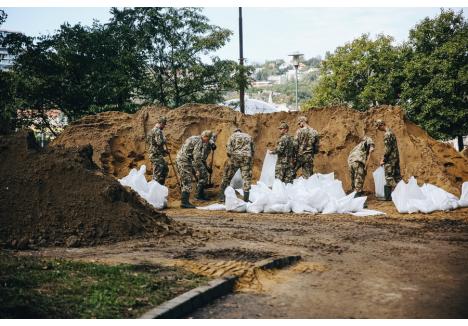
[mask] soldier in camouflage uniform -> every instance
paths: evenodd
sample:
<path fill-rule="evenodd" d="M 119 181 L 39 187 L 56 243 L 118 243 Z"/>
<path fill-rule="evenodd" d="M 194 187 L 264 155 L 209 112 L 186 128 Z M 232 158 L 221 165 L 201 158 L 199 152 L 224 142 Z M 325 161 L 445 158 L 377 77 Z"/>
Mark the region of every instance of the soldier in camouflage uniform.
<path fill-rule="evenodd" d="M 166 140 L 163 131 L 166 125 L 166 121 L 167 121 L 165 117 L 160 117 L 157 124 L 155 126 L 151 131 L 147 138 L 147 143 L 149 143 L 149 158 L 153 166 L 153 179 L 157 181 L 159 184 L 164 185 L 166 179 L 168 174 L 169 169 L 164 157 L 168 155 L 166 148 Z"/>
<path fill-rule="evenodd" d="M 253 160 L 255 150 L 253 141 L 251 136 L 246 133 L 241 132 L 240 128 L 236 128 L 234 132 L 229 139 L 227 145 L 227 152 L 228 160 L 224 167 L 224 171 L 220 190 L 219 199 L 224 202 L 224 190 L 226 189 L 237 170 L 240 169 L 243 181 L 244 201 L 249 201 L 249 193 L 251 185 Z"/>
<path fill-rule="evenodd" d="M 351 183 L 352 191 L 356 191 L 355 197 L 359 197 L 363 195 L 363 186 L 367 171 L 367 163 L 369 158 L 375 147 L 373 140 L 369 137 L 365 136 L 359 144 L 353 148 L 348 158 L 348 165 L 351 178 Z"/>
<path fill-rule="evenodd" d="M 207 160 L 209 155 L 212 151 L 216 150 L 216 144 L 217 136 L 221 131 L 221 129 L 217 129 L 216 133 L 213 133 L 210 139 L 207 143 L 203 143 L 202 155 L 202 159 L 205 169 L 207 173 L 202 173 L 199 177 L 198 183 L 199 187 L 197 188 L 206 187 L 209 180 L 209 175 L 213 172 L 211 167 L 207 164 Z M 204 201 L 208 199 L 204 196 L 204 191 L 199 190 L 197 194 L 196 199 Z"/>
<path fill-rule="evenodd" d="M 294 163 L 296 155 L 296 149 L 295 142 L 292 136 L 288 135 L 289 127 L 285 121 L 281 122 L 279 127 L 280 133 L 280 137 L 277 143 L 276 148 L 270 153 L 279 155 L 277 161 L 275 168 L 275 178 L 280 180 L 285 183 L 291 183 L 294 178 Z"/>
<path fill-rule="evenodd" d="M 296 133 L 295 141 L 297 145 L 297 158 L 295 168 L 295 174 L 301 167 L 303 177 L 308 178 L 313 175 L 314 159 L 314 154 L 318 154 L 319 144 L 319 136 L 318 132 L 307 124 L 307 119 L 304 115 L 298 118 L 298 124 L 299 128 Z"/>
<path fill-rule="evenodd" d="M 189 202 L 189 197 L 192 185 L 192 177 L 194 173 L 198 173 L 197 196 L 201 196 L 204 197 L 203 190 L 204 192 L 204 181 L 207 180 L 207 171 L 205 166 L 203 163 L 203 145 L 209 142 L 212 135 L 211 130 L 204 130 L 201 135 L 193 136 L 189 137 L 177 153 L 176 162 L 177 168 L 180 175 L 181 187 L 181 208 L 192 208 L 196 207 Z"/>
<path fill-rule="evenodd" d="M 385 122 L 380 119 L 376 121 L 376 126 L 379 131 L 384 131 L 384 154 L 380 164 L 384 166 L 386 184 L 384 187 L 385 196 L 385 200 L 390 201 L 391 199 L 391 193 L 401 179 L 400 167 L 399 160 L 399 152 L 395 135 L 391 129 L 386 127 Z"/>

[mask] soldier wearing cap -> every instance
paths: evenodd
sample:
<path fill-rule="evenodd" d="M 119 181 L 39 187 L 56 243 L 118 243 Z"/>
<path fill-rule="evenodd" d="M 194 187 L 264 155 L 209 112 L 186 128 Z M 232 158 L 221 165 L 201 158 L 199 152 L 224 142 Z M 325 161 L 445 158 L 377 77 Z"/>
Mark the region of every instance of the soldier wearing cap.
<path fill-rule="evenodd" d="M 391 129 L 387 127 L 384 121 L 379 119 L 375 123 L 377 130 L 385 132 L 384 137 L 384 154 L 380 163 L 380 165 L 384 166 L 386 185 L 384 186 L 385 200 L 390 201 L 391 199 L 391 191 L 395 188 L 397 183 L 401 180 L 400 166 L 399 159 L 399 152 L 397 142 L 395 135 Z"/>
<path fill-rule="evenodd" d="M 192 177 L 194 172 L 198 173 L 197 194 L 197 198 L 205 198 L 204 193 L 205 183 L 207 179 L 207 172 L 205 164 L 203 162 L 203 145 L 208 143 L 213 133 L 209 130 L 205 130 L 199 135 L 189 137 L 178 151 L 176 159 L 176 164 L 180 175 L 181 187 L 181 208 L 192 208 L 196 207 L 189 202 L 189 197 L 192 186 Z"/>
<path fill-rule="evenodd" d="M 147 138 L 147 142 L 149 145 L 149 160 L 151 161 L 153 168 L 153 179 L 157 181 L 159 184 L 164 185 L 166 179 L 169 171 L 167 163 L 163 157 L 168 155 L 166 148 L 166 139 L 163 133 L 167 120 L 164 116 L 163 116 L 158 119 L 158 121 L 154 127 L 150 132 Z"/>
<path fill-rule="evenodd" d="M 300 116 L 297 121 L 299 128 L 296 133 L 295 140 L 297 147 L 297 156 L 295 168 L 295 174 L 300 169 L 302 169 L 302 174 L 306 179 L 313 175 L 314 159 L 314 155 L 318 153 L 319 145 L 319 135 L 317 131 L 308 125 L 308 119 L 304 116 Z"/>
<path fill-rule="evenodd" d="M 295 142 L 292 136 L 288 135 L 289 127 L 286 122 L 282 121 L 279 126 L 280 133 L 280 137 L 277 143 L 276 148 L 270 153 L 279 155 L 277 161 L 275 168 L 275 178 L 280 180 L 285 183 L 291 183 L 294 178 L 294 163 L 296 156 L 296 149 Z"/>
<path fill-rule="evenodd" d="M 220 188 L 219 200 L 224 201 L 224 190 L 226 189 L 237 170 L 240 169 L 243 181 L 244 201 L 249 201 L 249 193 L 251 185 L 253 160 L 255 150 L 253 141 L 251 136 L 246 133 L 241 132 L 241 128 L 235 128 L 234 132 L 230 137 L 227 144 L 227 152 L 228 160 L 224 167 L 222 182 Z"/>
<path fill-rule="evenodd" d="M 375 145 L 373 141 L 370 137 L 364 136 L 362 140 L 358 145 L 354 147 L 350 154 L 348 158 L 348 163 L 349 171 L 351 179 L 351 183 L 352 191 L 356 191 L 355 197 L 359 197 L 363 195 L 363 186 L 367 171 L 367 163 L 371 153 L 374 151 Z"/>

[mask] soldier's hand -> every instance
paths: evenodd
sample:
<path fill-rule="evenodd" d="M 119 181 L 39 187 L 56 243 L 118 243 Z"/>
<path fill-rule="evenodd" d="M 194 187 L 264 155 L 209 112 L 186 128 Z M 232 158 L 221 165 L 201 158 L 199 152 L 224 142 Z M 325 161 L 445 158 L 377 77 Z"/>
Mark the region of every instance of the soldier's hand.
<path fill-rule="evenodd" d="M 216 150 L 217 147 L 215 143 L 211 143 L 211 148 L 213 151 Z"/>
<path fill-rule="evenodd" d="M 384 165 L 384 161 L 383 158 L 380 162 L 380 165 Z"/>

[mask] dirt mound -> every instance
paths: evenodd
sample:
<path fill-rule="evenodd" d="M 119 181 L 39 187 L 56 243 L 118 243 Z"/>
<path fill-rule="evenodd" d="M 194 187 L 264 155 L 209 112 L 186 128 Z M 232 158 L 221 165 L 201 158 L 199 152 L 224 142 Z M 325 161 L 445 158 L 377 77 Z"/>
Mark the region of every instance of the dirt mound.
<path fill-rule="evenodd" d="M 103 174 L 91 159 L 93 150 L 91 146 L 65 149 L 61 146 L 54 146 L 42 151 L 37 145 L 31 133 L 21 132 L 13 136 L 0 138 L 0 208 L 0 245 L 22 249 L 29 247 L 54 245 L 76 247 L 124 240 L 136 237 L 155 236 L 178 232 L 182 227 L 141 200 L 136 193 L 121 186 L 114 177 Z"/>
<path fill-rule="evenodd" d="M 145 136 L 155 124 L 159 116 L 164 115 L 168 117 L 168 125 L 165 131 L 173 159 L 186 138 L 207 129 L 223 128 L 218 140 L 218 149 L 215 154 L 213 180 L 219 185 L 222 174 L 222 168 L 226 158 L 225 145 L 234 125 L 239 125 L 255 139 L 256 149 L 253 176 L 258 181 L 266 148 L 274 145 L 278 137 L 278 124 L 284 120 L 290 125 L 292 134 L 296 131 L 296 119 L 301 113 L 290 113 L 284 112 L 246 116 L 222 106 L 190 104 L 173 110 L 160 107 L 146 107 L 133 114 L 114 112 L 108 112 L 86 117 L 67 127 L 54 143 L 71 146 L 91 144 L 94 148 L 93 161 L 106 172 L 120 178 L 126 175 L 132 167 L 138 167 L 143 164 L 150 165 L 145 143 Z M 468 180 L 468 159 L 458 153 L 449 145 L 434 140 L 421 128 L 405 119 L 403 111 L 399 107 L 383 106 L 366 112 L 340 107 L 315 109 L 305 113 L 311 126 L 318 130 L 321 135 L 321 147 L 315 163 L 315 171 L 322 173 L 335 172 L 335 176 L 342 181 L 345 189 L 350 189 L 350 181 L 347 168 L 347 156 L 363 135 L 371 136 L 376 143 L 376 149 L 370 161 L 369 172 L 373 171 L 377 168 L 383 152 L 383 133 L 377 133 L 373 124 L 377 119 L 383 119 L 394 131 L 398 140 L 400 154 L 402 175 L 406 179 L 413 175 L 420 183 L 429 182 L 459 196 L 462 182 Z M 176 181 L 171 167 L 168 184 L 174 191 L 169 192 L 171 196 L 177 195 Z M 365 182 L 365 190 L 373 192 L 374 187 L 370 172 Z M 147 171 L 150 179 L 151 169 Z"/>

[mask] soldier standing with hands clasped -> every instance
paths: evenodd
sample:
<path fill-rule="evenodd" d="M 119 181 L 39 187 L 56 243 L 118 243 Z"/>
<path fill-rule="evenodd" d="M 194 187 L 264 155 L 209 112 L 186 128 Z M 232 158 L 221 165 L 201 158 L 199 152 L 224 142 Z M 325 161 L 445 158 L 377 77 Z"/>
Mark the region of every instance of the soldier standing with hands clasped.
<path fill-rule="evenodd" d="M 275 149 L 271 151 L 271 154 L 277 154 L 278 156 L 277 162 L 275 168 L 275 178 L 280 180 L 285 183 L 291 183 L 294 178 L 294 163 L 296 155 L 296 149 L 295 142 L 292 136 L 288 135 L 289 127 L 285 121 L 281 122 L 279 127 L 280 133 L 280 137 L 278 141 Z"/>
<path fill-rule="evenodd" d="M 384 154 L 380 164 L 384 166 L 386 185 L 384 186 L 385 200 L 390 202 L 391 198 L 391 194 L 393 190 L 401 179 L 400 167 L 399 160 L 399 152 L 395 135 L 391 129 L 387 127 L 384 121 L 380 119 L 376 121 L 376 128 L 380 131 L 384 131 Z"/>
<path fill-rule="evenodd" d="M 157 181 L 159 184 L 164 185 L 169 171 L 167 163 L 163 157 L 168 155 L 166 148 L 166 139 L 163 133 L 167 121 L 165 117 L 160 117 L 157 124 L 155 126 L 151 131 L 146 141 L 149 143 L 149 158 L 153 166 L 153 179 Z"/>

